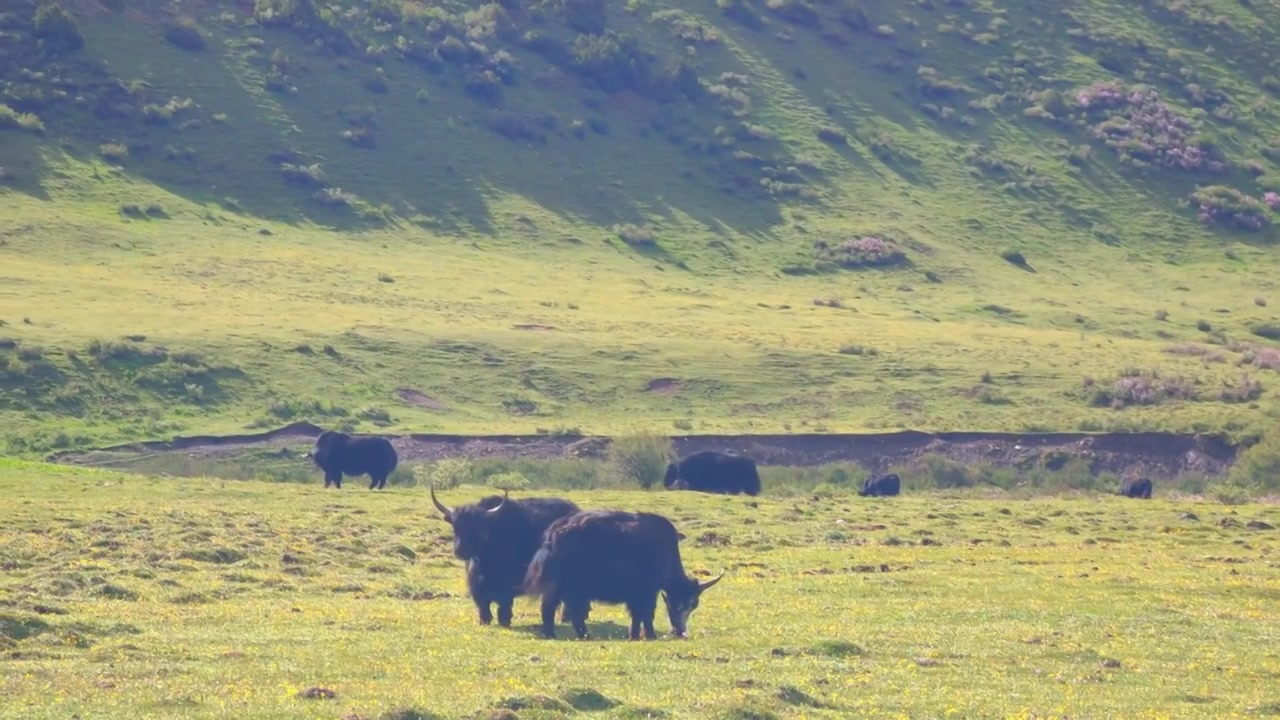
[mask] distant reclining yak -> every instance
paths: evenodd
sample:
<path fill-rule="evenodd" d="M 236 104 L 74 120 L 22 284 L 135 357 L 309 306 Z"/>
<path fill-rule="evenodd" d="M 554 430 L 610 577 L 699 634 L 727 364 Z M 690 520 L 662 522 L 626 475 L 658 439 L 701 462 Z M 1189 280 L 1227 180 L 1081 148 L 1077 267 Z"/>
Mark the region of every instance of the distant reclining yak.
<path fill-rule="evenodd" d="M 758 495 L 761 490 L 761 483 L 755 461 L 749 457 L 715 451 L 699 451 L 675 462 L 669 463 L 664 478 L 664 486 L 668 489 L 685 489 L 710 493 Z"/>
<path fill-rule="evenodd" d="M 1144 499 L 1150 499 L 1152 495 L 1153 484 L 1151 480 L 1147 478 L 1138 478 L 1124 481 L 1118 494 L 1129 498 Z"/>
<path fill-rule="evenodd" d="M 871 497 L 880 497 L 897 496 L 900 492 L 900 479 L 896 472 L 881 476 L 869 476 L 864 482 L 862 489 L 858 492 L 858 496 Z"/>

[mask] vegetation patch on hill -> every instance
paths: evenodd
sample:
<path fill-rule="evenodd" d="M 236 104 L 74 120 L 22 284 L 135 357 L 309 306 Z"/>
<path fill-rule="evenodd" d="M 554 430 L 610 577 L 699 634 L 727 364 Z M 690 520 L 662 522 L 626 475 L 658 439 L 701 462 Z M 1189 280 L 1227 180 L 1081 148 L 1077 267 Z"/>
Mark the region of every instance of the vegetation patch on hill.
<path fill-rule="evenodd" d="M 366 430 L 767 432 L 891 429 L 1024 431 L 1162 429 L 1254 436 L 1273 423 L 1280 319 L 1273 312 L 1280 155 L 1280 83 L 1275 74 L 1280 9 L 1268 3 L 1094 0 L 1044 8 L 1002 1 L 781 0 L 445 2 L 279 0 L 190 2 L 18 0 L 0 12 L 0 413 L 8 452 L 24 454 L 180 433 L 231 433 L 297 419 Z"/>

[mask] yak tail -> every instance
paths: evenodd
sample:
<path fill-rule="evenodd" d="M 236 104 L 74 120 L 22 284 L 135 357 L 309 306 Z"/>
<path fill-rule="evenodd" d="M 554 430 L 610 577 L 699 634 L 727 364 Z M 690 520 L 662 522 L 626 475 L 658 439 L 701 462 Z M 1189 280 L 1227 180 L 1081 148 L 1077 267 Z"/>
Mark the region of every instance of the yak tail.
<path fill-rule="evenodd" d="M 519 589 L 521 594 L 537 596 L 542 595 L 548 588 L 551 579 L 549 575 L 550 545 L 544 544 L 537 551 L 530 562 L 524 579 Z"/>

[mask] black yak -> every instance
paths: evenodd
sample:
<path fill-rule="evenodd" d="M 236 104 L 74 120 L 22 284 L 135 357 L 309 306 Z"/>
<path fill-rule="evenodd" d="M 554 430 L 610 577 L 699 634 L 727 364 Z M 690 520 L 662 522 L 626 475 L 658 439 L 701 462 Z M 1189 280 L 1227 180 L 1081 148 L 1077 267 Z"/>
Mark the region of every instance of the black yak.
<path fill-rule="evenodd" d="M 761 489 L 761 482 L 754 460 L 748 457 L 715 451 L 699 451 L 675 462 L 669 463 L 664 478 L 664 486 L 669 489 L 679 489 L 681 485 L 690 490 L 715 493 L 758 495 Z"/>
<path fill-rule="evenodd" d="M 557 604 L 564 603 L 564 613 L 581 639 L 587 636 L 586 622 L 592 601 L 626 605 L 631 618 L 630 639 L 639 639 L 642 626 L 646 639 L 656 639 L 653 621 L 660 591 L 666 604 L 672 631 L 678 637 L 686 637 L 689 615 L 698 607 L 700 595 L 723 577 L 723 570 L 717 578 L 701 583 L 687 576 L 681 561 L 678 532 L 668 518 L 652 513 L 599 510 L 578 513 L 556 521 L 547 529 L 541 546 L 530 564 L 523 589 L 528 594 L 542 596 L 542 634 L 547 638 L 555 638 L 554 617 Z"/>
<path fill-rule="evenodd" d="M 879 477 L 869 476 L 864 482 L 862 489 L 858 492 L 858 496 L 871 497 L 880 497 L 897 496 L 900 492 L 900 477 L 895 473 L 890 473 Z"/>
<path fill-rule="evenodd" d="M 1124 481 L 1118 494 L 1130 498 L 1150 499 L 1152 495 L 1152 483 L 1150 479 L 1146 478 L 1138 478 Z"/>
<path fill-rule="evenodd" d="M 483 498 L 475 504 L 450 508 L 438 501 L 432 485 L 431 499 L 446 521 L 452 526 L 454 534 L 454 555 L 467 563 L 466 576 L 469 593 L 478 610 L 480 624 L 488 625 L 492 622 L 491 604 L 497 603 L 499 625 L 510 628 L 514 599 L 518 596 L 528 565 L 541 543 L 544 531 L 555 521 L 581 510 L 574 502 L 558 498 L 526 498 L 519 500 L 494 495 Z"/>
<path fill-rule="evenodd" d="M 326 489 L 332 484 L 337 488 L 341 488 L 343 475 L 358 476 L 366 473 L 371 477 L 370 489 L 380 489 L 385 487 L 387 479 L 397 466 L 398 456 L 390 441 L 383 437 L 373 436 L 355 437 L 338 431 L 324 431 L 317 439 L 313 450 L 306 454 L 323 470 Z"/>

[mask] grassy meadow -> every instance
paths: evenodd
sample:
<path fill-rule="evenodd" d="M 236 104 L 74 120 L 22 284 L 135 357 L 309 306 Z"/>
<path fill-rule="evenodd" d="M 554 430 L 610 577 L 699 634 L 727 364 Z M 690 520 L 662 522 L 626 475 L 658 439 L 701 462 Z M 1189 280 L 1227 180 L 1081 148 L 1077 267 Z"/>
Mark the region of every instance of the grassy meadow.
<path fill-rule="evenodd" d="M 0 391 L 0 435 L 13 456 L 124 440 L 269 427 L 300 418 L 347 428 L 461 432 L 832 432 L 897 428 L 1030 431 L 1163 429 L 1253 434 L 1274 424 L 1278 326 L 1272 209 L 1280 126 L 1273 61 L 1275 6 L 1214 0 L 1129 4 L 1095 0 L 1045 10 L 1010 2 L 657 2 L 420 3 L 289 0 L 163 4 L 120 0 L 95 8 L 21 0 L 0 19 Z M 1130 143 L 1117 138 L 1124 122 L 1138 128 Z"/>
<path fill-rule="evenodd" d="M 628 642 L 624 609 L 597 605 L 588 642 L 536 639 L 536 606 L 522 600 L 512 630 L 478 626 L 444 523 L 434 520 L 425 488 L 321 490 L 320 485 L 153 477 L 7 461 L 0 465 L 0 655 L 0 716 L 7 718 L 549 718 L 571 716 L 632 718 L 915 717 L 1257 717 L 1280 712 L 1276 556 L 1280 510 L 1274 505 L 1226 505 L 1164 494 L 1149 502 L 1102 495 L 1025 499 L 990 494 L 927 492 L 874 502 L 847 495 L 758 499 L 644 491 L 574 491 L 565 494 L 583 506 L 646 509 L 668 514 L 686 536 L 681 548 L 687 569 L 701 575 L 729 569 L 692 618 L 689 641 Z M 467 485 L 441 494 L 450 505 L 475 500 L 487 490 Z M 313 687 L 333 692 L 331 697 L 306 697 Z"/>

